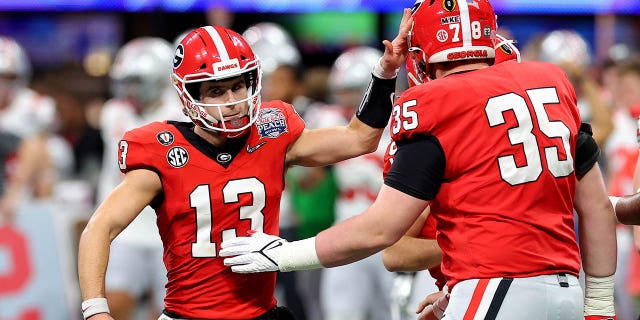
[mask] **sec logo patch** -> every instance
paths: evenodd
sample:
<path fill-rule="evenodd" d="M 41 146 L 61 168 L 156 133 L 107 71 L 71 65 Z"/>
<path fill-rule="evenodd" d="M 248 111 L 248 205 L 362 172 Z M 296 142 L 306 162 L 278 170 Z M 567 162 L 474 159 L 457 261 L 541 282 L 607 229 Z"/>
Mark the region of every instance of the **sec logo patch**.
<path fill-rule="evenodd" d="M 168 151 L 166 156 L 168 163 L 172 166 L 176 168 L 180 168 L 186 165 L 188 161 L 189 157 L 188 153 L 184 148 L 179 146 L 174 146 L 176 147 L 173 147 Z"/>

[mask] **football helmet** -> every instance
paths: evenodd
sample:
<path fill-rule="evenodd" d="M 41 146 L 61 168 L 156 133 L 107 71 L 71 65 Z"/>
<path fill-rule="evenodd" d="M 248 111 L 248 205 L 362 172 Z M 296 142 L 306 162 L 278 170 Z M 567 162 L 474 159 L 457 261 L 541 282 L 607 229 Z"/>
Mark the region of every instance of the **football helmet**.
<path fill-rule="evenodd" d="M 173 62 L 172 82 L 180 97 L 183 107 L 183 112 L 197 125 L 206 130 L 219 132 L 228 137 L 236 137 L 242 135 L 255 121 L 260 108 L 261 74 L 260 63 L 249 45 L 241 35 L 229 29 L 219 26 L 208 26 L 198 28 L 190 32 L 177 46 Z M 199 87 L 202 82 L 223 80 L 240 76 L 244 78 L 248 93 L 246 98 L 228 103 L 206 104 L 200 101 Z M 222 107 L 248 102 L 248 114 L 239 119 L 224 120 Z M 217 120 L 208 113 L 207 109 L 212 107 L 217 109 L 221 121 Z"/>
<path fill-rule="evenodd" d="M 169 88 L 170 82 L 168 75 L 171 69 L 171 58 L 173 54 L 173 50 L 169 42 L 161 38 L 149 37 L 140 37 L 132 40 L 128 42 L 121 48 L 117 52 L 112 66 L 109 75 L 111 83 L 111 89 L 112 95 L 116 98 L 128 100 L 138 107 L 142 108 L 160 97 L 163 91 Z"/>
<path fill-rule="evenodd" d="M 362 46 L 349 49 L 340 54 L 333 64 L 328 77 L 328 85 L 330 94 L 334 100 L 349 100 L 347 101 L 333 101 L 345 106 L 357 106 L 362 95 L 366 89 L 371 79 L 371 74 L 374 67 L 378 62 L 383 53 L 379 50 L 371 47 L 366 47 Z M 354 99 L 338 99 L 337 95 L 347 92 L 355 92 Z"/>
<path fill-rule="evenodd" d="M 301 62 L 301 55 L 293 39 L 287 31 L 279 25 L 271 22 L 262 22 L 251 26 L 242 33 L 243 37 L 251 47 L 256 55 L 260 60 L 261 68 L 265 75 L 269 75 L 279 66 L 284 64 L 296 66 Z"/>
<path fill-rule="evenodd" d="M 17 43 L 14 39 L 0 35 L 0 75 L 15 77 L 18 83 L 25 85 L 29 82 L 31 74 L 31 65 L 25 51 L 20 44 Z"/>
<path fill-rule="evenodd" d="M 411 68 L 416 70 L 415 76 L 418 81 L 425 82 L 429 77 L 429 64 L 474 59 L 494 59 L 494 51 L 495 35 L 497 27 L 495 14 L 488 0 L 453 0 L 431 1 L 418 0 L 414 5 L 412 15 L 414 22 L 408 36 Z"/>
<path fill-rule="evenodd" d="M 519 49 L 515 45 L 515 41 L 506 38 L 496 33 L 495 58 L 494 65 L 502 62 L 514 60 L 513 61 L 521 62 L 521 57 Z"/>
<path fill-rule="evenodd" d="M 587 42 L 581 35 L 574 31 L 570 30 L 556 30 L 545 35 L 540 44 L 539 59 L 541 61 L 553 63 L 558 65 L 567 62 L 577 63 L 580 67 L 587 67 L 591 62 L 591 56 Z"/>

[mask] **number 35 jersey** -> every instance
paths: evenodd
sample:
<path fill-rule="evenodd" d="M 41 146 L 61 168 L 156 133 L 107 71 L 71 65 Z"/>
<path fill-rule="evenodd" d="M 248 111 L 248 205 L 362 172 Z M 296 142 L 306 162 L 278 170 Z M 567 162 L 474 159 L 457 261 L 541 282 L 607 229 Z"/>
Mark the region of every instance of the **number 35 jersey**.
<path fill-rule="evenodd" d="M 580 266 L 579 253 L 575 238 L 573 218 L 573 201 L 576 179 L 574 171 L 575 147 L 580 120 L 574 91 L 565 74 L 558 68 L 550 64 L 535 62 L 506 62 L 486 68 L 459 74 L 453 74 L 407 90 L 394 105 L 391 127 L 392 139 L 397 142 L 399 155 L 402 142 L 426 136 L 435 137 L 444 157 L 444 172 L 437 173 L 444 179 L 431 202 L 431 211 L 437 221 L 437 240 L 443 252 L 442 269 L 451 286 L 459 281 L 472 278 L 523 277 L 562 272 L 578 275 Z M 422 172 L 423 168 L 415 168 L 414 172 Z"/>
<path fill-rule="evenodd" d="M 192 123 L 170 122 L 156 122 L 127 132 L 119 145 L 120 167 L 123 172 L 143 168 L 157 172 L 162 181 L 163 193 L 152 203 L 157 215 L 157 223 L 164 247 L 164 258 L 168 279 L 164 309 L 181 317 L 199 319 L 247 319 L 257 317 L 274 307 L 275 273 L 241 274 L 233 273 L 218 255 L 222 241 L 231 237 L 246 236 L 249 230 L 256 230 L 271 234 L 278 234 L 280 197 L 284 186 L 284 165 L 287 148 L 302 132 L 305 124 L 290 105 L 277 101 L 262 104 L 259 115 L 247 138 L 229 140 L 225 149 L 218 149 L 194 133 Z"/>

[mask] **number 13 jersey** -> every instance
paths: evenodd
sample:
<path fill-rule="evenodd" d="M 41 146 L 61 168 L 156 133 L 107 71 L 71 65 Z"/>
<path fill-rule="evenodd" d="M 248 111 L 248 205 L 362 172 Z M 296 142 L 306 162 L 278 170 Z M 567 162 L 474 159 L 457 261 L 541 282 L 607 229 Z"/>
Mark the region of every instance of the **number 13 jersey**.
<path fill-rule="evenodd" d="M 234 236 L 246 236 L 249 229 L 278 235 L 280 197 L 284 186 L 285 158 L 288 146 L 299 136 L 304 128 L 304 123 L 291 106 L 278 101 L 263 103 L 259 115 L 247 138 L 229 139 L 225 148 L 218 149 L 194 133 L 192 123 L 168 122 L 156 122 L 128 132 L 120 143 L 120 167 L 123 172 L 140 168 L 156 171 L 161 178 L 163 189 L 162 195 L 152 203 L 157 215 L 157 223 L 164 247 L 164 259 L 168 278 L 165 309 L 182 317 L 198 319 L 250 319 L 265 313 L 276 305 L 274 294 L 276 273 L 234 274 L 218 255 L 222 241 Z"/>

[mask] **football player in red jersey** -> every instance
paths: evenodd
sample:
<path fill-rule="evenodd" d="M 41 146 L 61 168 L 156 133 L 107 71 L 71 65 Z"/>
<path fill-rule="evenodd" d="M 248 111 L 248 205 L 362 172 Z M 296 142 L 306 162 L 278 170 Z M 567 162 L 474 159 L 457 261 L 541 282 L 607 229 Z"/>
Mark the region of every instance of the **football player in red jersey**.
<path fill-rule="evenodd" d="M 83 233 L 80 241 L 78 263 L 84 319 L 112 319 L 104 293 L 104 278 L 110 243 L 135 217 L 148 204 L 156 210 L 158 227 L 164 246 L 164 259 L 168 279 L 162 319 L 292 319 L 291 315 L 275 306 L 275 273 L 249 275 L 237 274 L 224 265 L 219 253 L 221 243 L 233 237 L 246 235 L 250 230 L 278 234 L 278 212 L 286 168 L 293 165 L 319 166 L 329 164 L 374 151 L 391 114 L 391 96 L 395 88 L 396 71 L 406 59 L 407 45 L 406 36 L 411 24 L 411 12 L 407 9 L 402 18 L 398 36 L 392 42 L 384 40 L 385 52 L 374 69 L 370 86 L 356 115 L 348 125 L 307 131 L 303 122 L 291 105 L 280 101 L 260 102 L 261 77 L 260 62 L 244 39 L 234 31 L 218 26 L 206 26 L 192 31 L 177 46 L 173 63 L 173 83 L 182 101 L 183 109 L 192 122 L 154 122 L 127 132 L 119 143 L 119 167 L 126 177 L 96 210 Z"/>
<path fill-rule="evenodd" d="M 444 319 L 614 319 L 613 289 L 616 255 L 615 220 L 595 158 L 584 154 L 594 152 L 595 140 L 587 133 L 582 134 L 575 93 L 565 73 L 552 64 L 536 62 L 506 62 L 489 67 L 494 61 L 496 18 L 488 0 L 463 1 L 417 1 L 409 41 L 419 71 L 433 80 L 409 89 L 396 101 L 392 115 L 391 131 L 398 148 L 395 159 L 375 202 L 363 213 L 319 233 L 317 237 L 289 243 L 274 236 L 261 233 L 224 241 L 220 253 L 235 272 L 246 273 L 336 266 L 358 260 L 393 244 L 405 233 L 428 205 L 437 223 L 437 241 L 443 253 L 442 269 L 451 291 Z M 573 205 L 579 214 L 580 242 L 578 246 L 573 226 Z M 591 195 L 576 187 L 576 175 L 583 182 L 589 182 Z M 578 279 L 582 262 L 585 273 L 586 290 L 584 295 Z"/>

